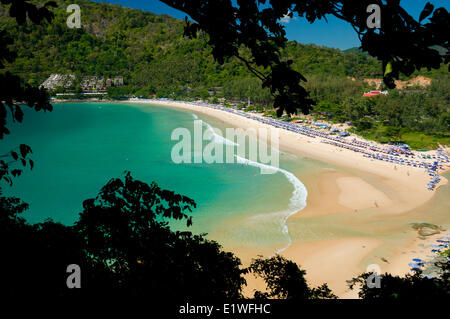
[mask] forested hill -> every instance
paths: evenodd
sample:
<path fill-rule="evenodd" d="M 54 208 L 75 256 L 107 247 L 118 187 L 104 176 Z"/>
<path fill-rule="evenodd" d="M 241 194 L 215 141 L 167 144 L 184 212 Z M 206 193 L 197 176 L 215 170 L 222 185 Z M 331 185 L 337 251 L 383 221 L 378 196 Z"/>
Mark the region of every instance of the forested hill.
<path fill-rule="evenodd" d="M 65 10 L 72 1 L 58 0 L 58 9 L 54 9 L 57 18 L 50 24 L 40 26 L 30 25 L 17 27 L 12 18 L 8 17 L 4 5 L 0 6 L 0 22 L 15 39 L 13 49 L 19 54 L 14 64 L 7 67 L 10 71 L 19 75 L 34 85 L 39 84 L 52 73 L 74 73 L 78 75 L 101 75 L 106 76 L 123 75 L 126 83 L 131 86 L 160 90 L 187 88 L 198 88 L 209 89 L 233 80 L 252 76 L 238 60 L 231 59 L 222 66 L 214 62 L 204 38 L 192 40 L 182 37 L 184 22 L 165 15 L 159 15 L 110 4 L 93 2 L 82 0 L 77 1 L 81 8 L 82 29 L 69 29 L 65 23 L 70 14 Z M 303 45 L 291 40 L 283 54 L 294 60 L 294 67 L 303 74 L 317 74 L 356 77 L 373 77 L 380 76 L 381 68 L 377 60 L 365 54 L 350 52 L 312 45 Z"/>

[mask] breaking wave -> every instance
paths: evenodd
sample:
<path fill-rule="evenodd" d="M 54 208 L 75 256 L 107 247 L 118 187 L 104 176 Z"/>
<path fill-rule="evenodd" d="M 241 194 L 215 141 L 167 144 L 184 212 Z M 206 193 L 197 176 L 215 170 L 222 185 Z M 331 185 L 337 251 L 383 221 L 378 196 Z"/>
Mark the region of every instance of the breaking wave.
<path fill-rule="evenodd" d="M 266 213 L 263 217 L 271 217 L 278 218 L 279 222 L 282 232 L 285 236 L 287 241 L 288 242 L 286 246 L 278 250 L 277 249 L 277 254 L 283 251 L 290 246 L 292 242 L 287 225 L 287 219 L 292 215 L 306 207 L 307 190 L 303 183 L 292 173 L 283 169 L 260 163 L 249 160 L 236 155 L 235 156 L 238 163 L 266 169 L 267 170 L 274 170 L 283 174 L 293 186 L 294 190 L 292 195 L 290 201 L 288 209 L 283 211 L 273 213 L 268 215 Z M 260 215 L 253 217 L 262 217 Z"/>
<path fill-rule="evenodd" d="M 211 126 L 211 125 L 204 121 L 202 121 L 203 123 L 212 134 L 212 141 L 219 144 L 224 144 L 229 145 L 238 146 L 240 145 L 216 133 L 212 127 Z"/>

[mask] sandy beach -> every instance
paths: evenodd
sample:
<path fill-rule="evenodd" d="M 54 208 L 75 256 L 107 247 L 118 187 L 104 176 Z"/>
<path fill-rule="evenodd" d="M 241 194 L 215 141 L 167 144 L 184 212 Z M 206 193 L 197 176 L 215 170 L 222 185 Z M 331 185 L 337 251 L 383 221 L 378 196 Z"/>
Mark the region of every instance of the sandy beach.
<path fill-rule="evenodd" d="M 429 252 L 425 247 L 439 235 L 429 236 L 424 240 L 418 239 L 417 231 L 411 228 L 411 222 L 426 222 L 438 224 L 444 228 L 450 227 L 450 217 L 446 212 L 448 204 L 442 205 L 435 200 L 446 201 L 441 196 L 437 199 L 433 199 L 440 187 L 447 184 L 447 179 L 442 177 L 436 191 L 428 191 L 426 185 L 429 181 L 429 176 L 423 169 L 397 165 L 364 157 L 359 153 L 329 145 L 312 138 L 282 129 L 270 127 L 279 131 L 280 147 L 282 151 L 332 164 L 338 168 L 309 176 L 300 176 L 308 191 L 307 207 L 290 217 L 287 223 L 292 240 L 292 245 L 282 252 L 284 256 L 296 262 L 307 271 L 306 278 L 313 287 L 326 282 L 336 295 L 342 298 L 357 298 L 357 292 L 348 290 L 346 281 L 365 271 L 370 264 L 376 264 L 380 266 L 381 271 L 399 275 L 409 272 L 408 262 L 413 258 L 429 258 Z M 129 101 L 129 103 L 143 103 L 175 108 L 213 117 L 232 127 L 248 128 L 269 127 L 269 125 L 228 112 L 185 103 L 154 100 L 156 101 Z M 250 249 L 249 250 L 232 251 L 246 264 L 255 256 Z M 262 286 L 249 278 L 246 291 L 250 296 L 254 288 Z"/>

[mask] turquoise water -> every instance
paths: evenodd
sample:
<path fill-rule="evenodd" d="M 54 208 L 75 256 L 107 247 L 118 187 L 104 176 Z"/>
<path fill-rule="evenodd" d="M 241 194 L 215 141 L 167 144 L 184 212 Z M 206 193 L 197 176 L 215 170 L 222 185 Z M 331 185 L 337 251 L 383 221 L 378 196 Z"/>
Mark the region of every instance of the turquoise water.
<path fill-rule="evenodd" d="M 155 181 L 162 187 L 190 197 L 197 202 L 197 208 L 193 213 L 193 232 L 220 233 L 225 238 L 245 244 L 258 245 L 275 244 L 281 249 L 289 244 L 289 235 L 284 222 L 287 216 L 305 206 L 306 190 L 303 185 L 290 171 L 300 172 L 304 163 L 302 159 L 282 154 L 279 166 L 284 169 L 274 174 L 262 175 L 256 163 L 238 164 L 175 164 L 171 159 L 171 149 L 178 141 L 171 141 L 171 133 L 176 128 L 183 127 L 192 131 L 196 116 L 190 113 L 154 106 L 133 106 L 116 103 L 65 103 L 54 105 L 54 111 L 50 113 L 27 111 L 23 123 L 9 125 L 12 133 L 3 140 L 1 146 L 2 155 L 22 143 L 30 145 L 33 150 L 32 158 L 36 164 L 33 170 L 26 169 L 23 175 L 15 179 L 13 187 L 4 186 L 5 194 L 18 196 L 30 205 L 30 210 L 23 214 L 29 222 L 41 222 L 48 218 L 70 225 L 76 221 L 84 199 L 95 197 L 99 190 L 109 179 L 123 176 L 123 171 L 130 171 L 133 177 L 148 183 Z M 198 115 L 210 125 L 224 130 L 223 124 L 216 120 Z M 183 228 L 181 224 L 174 224 L 175 228 Z"/>

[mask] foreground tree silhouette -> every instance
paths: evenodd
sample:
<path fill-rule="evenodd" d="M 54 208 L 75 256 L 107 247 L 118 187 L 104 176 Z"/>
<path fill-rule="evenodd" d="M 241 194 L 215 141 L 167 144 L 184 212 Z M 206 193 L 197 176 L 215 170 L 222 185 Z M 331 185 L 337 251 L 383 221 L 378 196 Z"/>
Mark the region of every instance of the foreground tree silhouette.
<path fill-rule="evenodd" d="M 67 266 L 76 263 L 86 270 L 86 276 L 92 272 L 85 256 L 81 249 L 81 242 L 77 233 L 70 227 L 50 221 L 33 225 L 29 224 L 20 216 L 29 206 L 16 198 L 10 198 L 0 197 L 0 249 L 2 256 L 0 267 L 0 288 L 4 295 L 12 297 L 51 296 L 55 297 L 77 293 L 77 290 L 69 290 L 66 285 L 66 279 L 68 275 L 66 272 Z M 101 270 L 97 266 L 97 276 L 98 278 Z"/>
<path fill-rule="evenodd" d="M 13 40 L 4 30 L 0 29 L 0 141 L 10 132 L 7 126 L 8 113 L 10 114 L 12 121 L 22 122 L 24 114 L 22 108 L 25 105 L 37 111 L 52 111 L 52 106 L 49 102 L 49 97 L 47 92 L 43 89 L 31 86 L 25 83 L 23 79 L 8 72 L 4 72 L 5 63 L 13 63 L 18 54 L 10 50 L 9 46 L 13 44 Z M 20 26 L 27 22 L 27 17 L 35 24 L 40 24 L 46 21 L 51 22 L 55 16 L 48 8 L 57 6 L 54 1 L 50 1 L 39 7 L 25 0 L 0 0 L 2 4 L 9 5 L 9 14 L 12 19 L 13 17 Z M 11 186 L 13 177 L 19 176 L 22 172 L 21 166 L 29 165 L 33 169 L 33 161 L 26 156 L 32 152 L 30 147 L 22 143 L 17 149 L 12 150 L 6 154 L 0 154 L 0 180 L 6 180 Z M 19 165 L 15 165 L 18 161 Z"/>
<path fill-rule="evenodd" d="M 256 258 L 248 269 L 241 269 L 240 260 L 231 253 L 222 251 L 219 244 L 188 232 L 172 232 L 164 219 L 171 218 L 189 220 L 188 212 L 196 205 L 191 199 L 159 188 L 154 182 L 150 185 L 134 180 L 128 172 L 123 179 L 113 179 L 104 186 L 96 198 L 86 200 L 78 222 L 72 227 L 49 221 L 34 225 L 29 224 L 20 216 L 29 206 L 18 199 L 0 197 L 0 249 L 2 256 L 0 267 L 1 290 L 10 296 L 23 297 L 39 296 L 47 297 L 81 295 L 86 296 L 104 296 L 145 297 L 175 301 L 234 298 L 242 298 L 242 287 L 246 282 L 242 275 L 250 272 L 263 278 L 267 286 L 266 291 L 257 291 L 253 298 L 260 299 L 272 298 L 296 300 L 337 298 L 326 285 L 311 289 L 304 278 L 305 273 L 297 264 L 278 255 L 267 259 Z M 439 278 L 430 279 L 422 277 L 420 273 L 400 277 L 384 274 L 381 279 L 382 289 L 369 289 L 365 281 L 370 274 L 363 274 L 350 280 L 350 287 L 361 286 L 359 296 L 364 299 L 390 300 L 433 299 L 449 298 L 450 292 L 450 261 L 439 264 L 444 274 Z M 74 263 L 81 267 L 81 289 L 68 289 L 66 285 L 66 267 Z"/>
<path fill-rule="evenodd" d="M 326 284 L 316 288 L 310 288 L 307 283 L 304 277 L 306 271 L 300 269 L 297 264 L 279 255 L 266 259 L 258 258 L 253 260 L 248 270 L 256 276 L 263 278 L 266 284 L 266 292 L 257 291 L 253 294 L 255 299 L 265 299 L 269 298 L 298 300 L 317 299 L 333 299 L 337 298 L 331 291 Z"/>
<path fill-rule="evenodd" d="M 196 206 L 192 199 L 159 188 L 154 182 L 150 185 L 132 179 L 128 172 L 124 180 L 114 179 L 104 186 L 97 198 L 86 200 L 83 204 L 84 209 L 75 228 L 83 238 L 83 248 L 92 261 L 103 264 L 111 270 L 115 287 L 128 294 L 164 296 L 182 299 L 187 297 L 196 298 L 236 298 L 241 296 L 241 289 L 245 281 L 240 275 L 244 272 L 239 269 L 240 260 L 231 253 L 221 251 L 220 245 L 215 242 L 206 240 L 203 236 L 195 235 L 189 232 L 171 232 L 165 219 L 186 219 L 188 227 L 192 221 L 186 213 Z"/>
<path fill-rule="evenodd" d="M 390 88 L 395 87 L 394 81 L 401 74 L 410 75 L 416 70 L 423 68 L 439 68 L 441 63 L 450 63 L 449 39 L 450 29 L 450 15 L 444 7 L 435 9 L 429 2 L 424 8 L 417 22 L 401 6 L 399 0 L 330 0 L 247 0 L 243 1 L 221 0 L 160 0 L 168 5 L 184 12 L 192 18 L 193 22 L 186 19 L 185 35 L 195 38 L 201 30 L 209 35 L 209 43 L 213 48 L 212 53 L 217 61 L 222 64 L 228 58 L 235 57 L 243 61 L 250 71 L 263 82 L 263 87 L 268 87 L 274 96 L 274 104 L 279 116 L 285 111 L 289 114 L 296 113 L 299 108 L 304 114 L 310 111 L 314 102 L 310 98 L 300 82 L 306 82 L 306 78 L 291 68 L 292 61 L 281 58 L 280 49 L 285 47 L 287 41 L 285 29 L 278 21 L 287 15 L 292 18 L 294 13 L 312 23 L 330 15 L 347 22 L 352 26 L 360 38 L 362 49 L 382 61 L 384 78 L 384 83 Z M 367 7 L 374 4 L 379 5 L 381 12 L 381 29 L 372 29 L 367 26 Z M 438 51 L 433 49 L 436 45 L 447 49 L 445 56 L 441 56 Z M 428 23 L 421 23 L 426 17 L 430 17 Z"/>
<path fill-rule="evenodd" d="M 137 296 L 169 300 L 239 298 L 245 281 L 241 275 L 247 271 L 239 268 L 241 261 L 231 253 L 222 251 L 219 244 L 188 232 L 174 232 L 169 229 L 166 219 L 186 219 L 189 225 L 192 219 L 187 214 L 196 205 L 191 199 L 160 188 L 154 182 L 150 185 L 134 180 L 128 172 L 124 179 L 113 179 L 104 186 L 98 196 L 83 203 L 84 210 L 75 226 L 65 226 L 50 220 L 40 224 L 30 225 L 19 215 L 29 207 L 17 199 L 0 197 L 0 250 L 3 254 L 0 269 L 1 289 L 11 296 L 63 296 L 68 295 Z M 69 275 L 66 270 L 69 264 L 78 264 L 81 269 L 81 289 L 67 289 L 66 279 Z"/>
<path fill-rule="evenodd" d="M 107 294 L 140 295 L 179 298 L 233 298 L 241 296 L 241 287 L 245 282 L 241 275 L 245 270 L 239 269 L 240 261 L 230 253 L 223 252 L 218 244 L 187 232 L 171 232 L 164 218 L 186 219 L 189 225 L 191 221 L 185 211 L 194 206 L 194 202 L 187 198 L 161 189 L 155 184 L 149 185 L 133 180 L 128 173 L 124 181 L 115 179 L 105 186 L 98 197 L 86 201 L 78 223 L 73 228 L 49 221 L 34 225 L 27 224 L 19 215 L 28 207 L 18 199 L 0 197 L 0 238 L 2 289 L 11 295 L 20 296 L 37 294 L 52 296 L 82 293 L 95 295 L 98 291 Z M 290 62 L 279 57 L 279 48 L 284 46 L 286 41 L 284 30 L 276 21 L 290 9 L 307 18 L 311 22 L 331 14 L 350 22 L 362 38 L 362 48 L 383 61 L 386 85 L 391 86 L 400 73 L 408 74 L 421 67 L 437 67 L 443 61 L 448 64 L 449 54 L 443 57 L 430 47 L 436 44 L 448 49 L 448 14 L 446 10 L 426 6 L 420 18 L 433 14 L 426 26 L 414 20 L 400 8 L 398 1 L 390 1 L 384 4 L 380 1 L 270 1 L 272 8 L 260 9 L 255 1 L 238 1 L 239 8 L 233 8 L 231 1 L 166 1 L 190 14 L 199 24 L 187 24 L 186 33 L 193 37 L 199 29 L 208 32 L 217 61 L 234 56 L 242 60 L 275 96 L 275 104 L 279 112 L 293 113 L 299 108 L 306 113 L 313 103 L 299 83 L 307 79 L 290 69 Z M 257 294 L 257 298 L 274 297 L 296 299 L 333 297 L 326 285 L 310 290 L 303 277 L 304 273 L 293 263 L 278 257 L 254 263 L 251 269 L 265 278 L 270 292 Z M 14 120 L 21 122 L 23 117 L 21 102 L 36 110 L 52 110 L 44 91 L 28 86 L 19 78 L 8 73 L 0 73 L 0 140 L 8 133 L 6 119 L 9 112 Z M 409 288 L 420 287 L 423 296 L 442 296 L 448 293 L 448 282 L 413 280 L 408 278 L 388 280 L 387 291 L 380 296 L 409 296 Z M 22 25 L 28 16 L 33 23 L 40 23 L 44 19 L 51 20 L 51 14 L 45 6 L 40 9 L 24 0 L 2 0 L 2 4 L 10 4 L 10 15 Z M 382 31 L 368 30 L 365 25 L 365 9 L 368 3 L 378 3 L 391 19 Z M 9 164 L 18 160 L 24 165 L 31 149 L 22 144 L 18 149 L 6 154 L 13 162 L 0 161 L 0 177 L 11 183 L 10 175 L 17 176 L 21 170 L 9 170 Z M 68 290 L 65 283 L 67 265 L 74 263 L 82 267 L 82 290 Z M 15 56 L 6 46 L 13 41 L 1 32 L 0 70 L 6 62 L 12 62 Z M 363 297 L 377 296 L 374 292 L 365 290 Z M 246 46 L 248 51 L 241 54 L 241 46 Z"/>
<path fill-rule="evenodd" d="M 437 262 L 436 264 L 442 271 L 442 276 L 434 278 L 427 278 L 423 276 L 421 270 L 417 270 L 412 274 L 408 274 L 403 277 L 396 276 L 386 273 L 381 276 L 381 288 L 369 288 L 366 282 L 371 273 L 364 273 L 354 278 L 348 282 L 351 289 L 360 288 L 359 293 L 359 297 L 366 300 L 379 300 L 390 301 L 397 300 L 401 301 L 410 300 L 422 300 L 426 299 L 433 300 L 444 299 L 448 300 L 450 296 L 450 259 L 445 262 Z"/>

